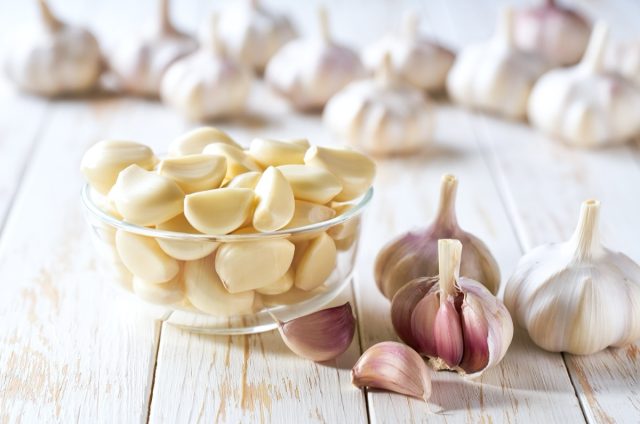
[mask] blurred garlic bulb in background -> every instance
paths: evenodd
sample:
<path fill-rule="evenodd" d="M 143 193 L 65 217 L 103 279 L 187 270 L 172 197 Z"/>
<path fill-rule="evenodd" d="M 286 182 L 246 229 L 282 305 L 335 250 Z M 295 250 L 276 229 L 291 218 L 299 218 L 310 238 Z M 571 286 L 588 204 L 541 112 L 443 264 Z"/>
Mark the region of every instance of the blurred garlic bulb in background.
<path fill-rule="evenodd" d="M 391 54 L 391 62 L 394 73 L 404 81 L 418 88 L 433 92 L 440 92 L 444 90 L 447 74 L 453 63 L 455 56 L 450 50 L 419 34 L 419 18 L 415 12 L 408 12 L 405 16 L 402 31 L 388 34 L 378 41 L 366 48 L 362 55 L 362 61 L 369 72 L 373 73 L 378 71 L 383 65 L 384 58 L 387 54 Z"/>
<path fill-rule="evenodd" d="M 622 346 L 640 339 L 640 267 L 624 254 L 607 249 L 601 244 L 598 229 L 600 202 L 591 199 L 582 204 L 578 226 L 568 242 L 548 244 L 537 247 L 521 258 L 512 277 L 507 282 L 504 299 L 516 322 L 527 330 L 533 341 L 544 349 L 556 352 L 562 351 L 577 354 L 591 354 L 611 346 Z"/>
<path fill-rule="evenodd" d="M 274 55 L 268 64 L 265 73 L 265 79 L 270 87 L 280 94 L 289 99 L 295 108 L 302 110 L 320 110 L 331 97 L 350 82 L 363 76 L 364 72 L 361 62 L 356 53 L 351 49 L 333 41 L 329 30 L 327 12 L 322 7 L 319 11 L 319 19 L 321 36 L 307 39 L 298 39 L 288 43 Z"/>
<path fill-rule="evenodd" d="M 110 60 L 111 69 L 115 72 L 121 85 L 122 89 L 130 93 L 146 96 L 158 96 L 162 77 L 169 66 L 178 59 L 196 50 L 197 44 L 191 37 L 177 30 L 170 21 L 169 0 L 158 0 L 158 16 L 148 32 L 137 39 L 128 39 L 115 49 Z"/>
<path fill-rule="evenodd" d="M 266 8 L 260 0 L 240 0 L 234 2 L 222 12 L 220 26 L 220 38 L 229 54 L 245 65 L 254 69 L 261 74 L 267 63 L 279 48 L 296 37 L 296 31 L 287 17 Z"/>
<path fill-rule="evenodd" d="M 570 68 L 553 70 L 542 76 L 533 89 L 528 106 L 529 119 L 532 124 L 547 133 L 559 137 L 571 145 L 582 147 L 590 147 L 607 145 L 624 142 L 640 133 L 640 89 L 631 82 L 604 69 L 604 54 L 608 37 L 608 28 L 604 23 L 598 23 L 595 27 L 585 56 L 579 64 Z"/>
<path fill-rule="evenodd" d="M 85 93 L 96 87 L 103 68 L 103 61 L 99 45 L 92 33 L 81 27 L 62 22 L 50 10 L 46 0 L 37 0 L 41 21 L 38 31 L 21 40 L 17 40 L 14 48 L 10 49 L 4 65 L 7 76 L 22 90 L 36 94 L 50 96 Z"/>
<path fill-rule="evenodd" d="M 619 43 L 607 49 L 605 59 L 607 70 L 618 73 L 640 86 L 640 40 L 624 43 Z"/>
<path fill-rule="evenodd" d="M 375 78 L 352 82 L 331 98 L 324 110 L 324 122 L 334 133 L 354 146 L 376 155 L 402 154 L 418 150 L 430 141 L 434 125 L 433 110 L 422 91 L 405 83 L 399 82 L 393 74 L 390 56 L 387 52 Z"/>
<path fill-rule="evenodd" d="M 586 50 L 591 30 L 589 22 L 582 15 L 575 11 L 557 4 L 556 0 L 544 0 L 544 4 L 542 5 L 515 11 L 514 40 L 516 46 L 524 51 L 538 55 L 554 67 L 572 65 L 578 62 Z"/>
<path fill-rule="evenodd" d="M 187 118 L 193 120 L 200 120 L 232 117 L 243 112 L 249 94 L 253 79 L 251 70 L 238 63 L 226 53 L 218 37 L 218 15 L 214 13 L 203 29 L 200 49 L 194 53 L 176 61 L 166 72 L 162 80 L 161 93 L 163 101 L 182 113 Z"/>
<path fill-rule="evenodd" d="M 452 99 L 466 106 L 488 111 L 509 118 L 519 119 L 525 117 L 528 97 L 535 80 L 547 69 L 543 61 L 535 56 L 518 50 L 514 44 L 513 35 L 513 11 L 506 7 L 501 14 L 497 30 L 492 39 L 486 42 L 469 45 L 459 52 L 447 78 L 447 89 Z"/>

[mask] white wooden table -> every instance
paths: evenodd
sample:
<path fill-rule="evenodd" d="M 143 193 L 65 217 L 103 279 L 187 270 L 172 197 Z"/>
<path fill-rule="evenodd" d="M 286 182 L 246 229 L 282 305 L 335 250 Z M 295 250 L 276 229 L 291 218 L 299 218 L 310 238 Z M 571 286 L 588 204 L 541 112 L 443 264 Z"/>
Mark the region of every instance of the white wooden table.
<path fill-rule="evenodd" d="M 379 162 L 375 198 L 366 216 L 354 285 L 341 297 L 353 303 L 360 324 L 350 349 L 331 365 L 319 365 L 293 356 L 274 332 L 251 336 L 221 337 L 191 334 L 149 318 L 131 302 L 115 294 L 95 268 L 96 259 L 80 209 L 79 193 L 82 182 L 77 166 L 85 148 L 102 138 L 117 137 L 143 141 L 162 151 L 171 139 L 193 126 L 159 104 L 130 98 L 104 97 L 86 101 L 66 100 L 50 101 L 23 96 L 1 80 L 0 84 L 0 423 L 81 422 L 85 423 L 286 422 L 358 423 L 363 422 L 517 422 L 521 423 L 640 422 L 640 344 L 584 357 L 543 352 L 519 330 L 504 361 L 472 384 L 448 373 L 436 374 L 431 405 L 395 394 L 360 391 L 350 385 L 349 371 L 361 352 L 376 342 L 396 339 L 388 317 L 389 304 L 377 290 L 372 277 L 373 262 L 380 247 L 394 235 L 430 221 L 435 212 L 440 175 L 449 171 L 459 177 L 458 211 L 460 224 L 485 240 L 499 261 L 504 278 L 509 276 L 521 254 L 539 243 L 563 240 L 573 231 L 581 200 L 594 197 L 602 201 L 602 231 L 606 242 L 640 262 L 640 146 L 636 144 L 596 152 L 570 150 L 518 123 L 506 122 L 444 105 L 439 107 L 437 137 L 432 149 L 415 157 Z M 498 8 L 506 1 L 436 0 L 412 4 L 422 14 L 424 30 L 455 47 L 490 35 Z M 334 143 L 316 116 L 292 115 L 283 103 L 259 88 L 252 102 L 253 118 L 219 125 L 246 144 L 256 135 L 280 137 L 305 136 L 317 143 Z M 154 1 L 52 0 L 53 6 L 68 17 L 92 26 L 108 46 L 152 13 Z M 406 2 L 328 1 L 335 36 L 361 46 L 398 22 Z M 610 20 L 616 38 L 640 37 L 640 2 L 617 0 L 584 0 L 580 6 L 590 15 Z M 0 0 L 0 49 L 10 48 L 8 34 L 33 17 L 35 2 Z M 201 0 L 181 1 L 175 13 L 178 23 L 192 31 L 206 11 L 225 4 Z M 264 0 L 292 14 L 304 32 L 315 31 L 315 2 Z"/>

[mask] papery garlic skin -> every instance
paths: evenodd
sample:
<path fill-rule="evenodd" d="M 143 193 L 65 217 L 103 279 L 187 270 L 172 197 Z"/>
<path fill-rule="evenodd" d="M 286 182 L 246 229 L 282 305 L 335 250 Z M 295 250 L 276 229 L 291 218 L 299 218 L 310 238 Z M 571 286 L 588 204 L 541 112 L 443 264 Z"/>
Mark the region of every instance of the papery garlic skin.
<path fill-rule="evenodd" d="M 239 61 L 249 67 L 253 68 L 259 73 L 263 72 L 269 60 L 283 45 L 296 37 L 296 32 L 292 24 L 286 16 L 266 8 L 260 0 L 242 0 L 234 2 L 221 13 L 220 37 L 228 52 Z"/>
<path fill-rule="evenodd" d="M 41 26 L 28 36 L 16 41 L 16 45 L 9 49 L 4 66 L 8 78 L 22 90 L 43 96 L 72 95 L 86 93 L 96 87 L 103 68 L 102 54 L 98 42 L 92 33 L 83 28 L 62 22 L 52 14 L 46 0 L 38 0 L 39 12 L 41 16 Z"/>
<path fill-rule="evenodd" d="M 293 106 L 300 110 L 320 110 L 332 96 L 349 83 L 364 75 L 364 70 L 356 53 L 351 49 L 332 40 L 328 30 L 326 11 L 321 8 L 320 15 L 321 37 L 306 39 L 300 39 L 289 42 L 278 51 L 269 62 L 265 71 L 265 79 L 269 86 L 275 91 L 290 100 Z"/>
<path fill-rule="evenodd" d="M 357 81 L 348 85 L 329 100 L 324 110 L 323 119 L 326 126 L 339 137 L 356 147 L 378 156 L 412 153 L 427 145 L 431 139 L 434 127 L 434 110 L 421 91 L 405 83 L 401 83 L 394 77 L 391 67 L 391 58 L 388 54 L 384 59 L 375 79 Z"/>
<path fill-rule="evenodd" d="M 546 350 L 576 354 L 591 354 L 612 346 L 623 346 L 640 339 L 640 266 L 622 253 L 609 250 L 601 244 L 598 228 L 600 202 L 593 200 L 583 202 L 577 227 L 570 241 L 539 246 L 522 257 L 506 286 L 504 299 L 516 322 L 527 330 L 534 343 Z"/>
<path fill-rule="evenodd" d="M 459 52 L 447 78 L 447 89 L 451 98 L 462 105 L 483 110 L 513 119 L 521 119 L 526 116 L 529 94 L 535 82 L 547 69 L 548 65 L 535 56 L 518 50 L 514 45 L 512 37 L 513 27 L 512 9 L 504 9 L 497 32 L 493 38 L 487 42 L 469 45 Z"/>
<path fill-rule="evenodd" d="M 392 299 L 394 295 L 400 288 L 414 279 L 425 276 L 433 276 L 438 274 L 438 262 L 437 247 L 439 239 L 450 238 L 460 240 L 463 244 L 464 248 L 461 265 L 461 275 L 481 282 L 493 293 L 497 293 L 500 282 L 500 273 L 498 265 L 488 248 L 479 238 L 461 229 L 458 224 L 455 212 L 455 200 L 458 182 L 454 175 L 443 175 L 441 185 L 440 200 L 437 214 L 432 224 L 425 229 L 408 232 L 391 241 L 381 249 L 376 259 L 374 274 L 378 288 L 388 299 Z"/>
<path fill-rule="evenodd" d="M 591 31 L 590 24 L 582 15 L 575 11 L 557 4 L 556 0 L 544 0 L 542 5 L 515 11 L 514 40 L 516 46 L 524 51 L 537 55 L 555 67 L 573 65 L 580 60 L 586 49 Z"/>
<path fill-rule="evenodd" d="M 393 72 L 403 81 L 419 89 L 435 93 L 442 92 L 445 88 L 447 74 L 453 63 L 455 56 L 450 50 L 418 34 L 418 15 L 414 12 L 410 12 L 405 15 L 402 31 L 391 33 L 366 48 L 362 55 L 362 62 L 370 73 L 374 73 L 382 67 L 386 55 L 390 55 Z"/>
<path fill-rule="evenodd" d="M 588 49 L 582 61 L 574 67 L 552 70 L 541 77 L 532 91 L 528 107 L 528 114 L 530 122 L 541 130 L 562 140 L 570 145 L 578 147 L 596 147 L 623 143 L 640 134 L 640 88 L 624 78 L 606 71 L 604 61 L 605 50 L 608 40 L 608 29 L 605 24 L 599 23 L 595 26 Z"/>
<path fill-rule="evenodd" d="M 163 75 L 170 65 L 180 58 L 194 52 L 198 46 L 193 38 L 177 30 L 171 23 L 169 9 L 169 0 L 158 0 L 159 6 L 157 22 L 145 33 L 135 39 L 129 37 L 114 50 L 109 62 L 111 68 L 117 76 L 122 89 L 128 93 L 146 96 L 159 96 L 160 86 Z"/>

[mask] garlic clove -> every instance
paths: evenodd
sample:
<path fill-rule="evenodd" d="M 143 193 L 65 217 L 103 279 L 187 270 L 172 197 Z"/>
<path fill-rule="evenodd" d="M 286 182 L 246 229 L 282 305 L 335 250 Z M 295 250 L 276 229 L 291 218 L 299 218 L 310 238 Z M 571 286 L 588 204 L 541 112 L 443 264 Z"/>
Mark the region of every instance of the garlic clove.
<path fill-rule="evenodd" d="M 161 284 L 146 281 L 137 277 L 134 278 L 132 284 L 133 291 L 137 296 L 150 303 L 159 304 L 174 305 L 180 303 L 184 298 L 184 287 L 182 275 L 179 273 L 169 281 Z"/>
<path fill-rule="evenodd" d="M 217 188 L 220 186 L 226 174 L 227 166 L 225 157 L 221 156 L 198 154 L 170 158 L 166 158 L 159 162 L 157 173 L 176 181 L 185 194 Z"/>
<path fill-rule="evenodd" d="M 396 342 L 380 342 L 366 350 L 354 366 L 351 372 L 352 384 L 357 387 L 367 387 L 386 390 L 422 399 L 426 402 L 431 394 L 431 375 L 424 361 L 419 354 L 409 347 Z"/>
<path fill-rule="evenodd" d="M 178 215 L 183 212 L 183 204 L 184 194 L 178 185 L 172 180 L 164 176 L 145 170 L 134 163 L 120 172 L 116 181 L 109 194 L 109 198 L 114 204 L 118 212 L 123 216 L 126 221 L 139 225 L 146 226 L 156 225 L 166 221 Z"/>
<path fill-rule="evenodd" d="M 262 171 L 261 166 L 241 149 L 227 144 L 219 143 L 215 143 L 207 146 L 203 149 L 203 154 L 212 155 L 216 155 L 225 157 L 227 161 L 227 170 L 225 178 L 229 180 L 243 173 L 254 171 Z"/>
<path fill-rule="evenodd" d="M 278 295 L 284 293 L 288 291 L 293 287 L 294 283 L 294 273 L 290 268 L 283 276 L 273 283 L 256 289 L 257 292 L 264 295 L 273 296 Z"/>
<path fill-rule="evenodd" d="M 160 237 L 156 239 L 161 249 L 170 256 L 179 260 L 195 260 L 209 255 L 216 249 L 219 243 L 204 241 L 189 241 L 177 240 Z M 170 220 L 155 226 L 159 230 L 192 234 L 200 233 L 189 223 L 184 215 L 180 214 Z"/>
<path fill-rule="evenodd" d="M 343 188 L 341 192 L 333 199 L 336 201 L 346 201 L 354 199 L 364 194 L 371 186 L 375 173 L 375 163 L 366 156 L 353 150 L 313 146 L 306 152 L 304 160 L 306 165 L 322 168 L 337 176 Z"/>
<path fill-rule="evenodd" d="M 337 258 L 337 252 L 334 241 L 326 233 L 322 233 L 321 235 L 311 240 L 300 257 L 296 265 L 295 280 L 295 286 L 300 289 L 305 290 L 311 290 L 323 284 L 333 271 Z"/>
<path fill-rule="evenodd" d="M 239 188 L 220 188 L 187 195 L 184 200 L 184 214 L 189 223 L 200 232 L 207 234 L 226 234 L 238 228 L 249 218 L 254 202 L 254 194 L 252 190 Z"/>
<path fill-rule="evenodd" d="M 258 202 L 253 217 L 253 227 L 262 232 L 276 231 L 289 223 L 293 216 L 295 207 L 294 195 L 291 187 L 283 175 L 277 168 L 269 167 L 263 173 L 254 190 Z"/>
<path fill-rule="evenodd" d="M 323 205 L 299 200 L 295 200 L 295 209 L 293 217 L 284 228 L 289 229 L 297 228 L 329 220 L 335 216 L 336 214 L 335 210 Z"/>
<path fill-rule="evenodd" d="M 459 317 L 452 299 L 441 301 L 440 307 L 437 311 L 433 325 L 434 330 L 433 334 L 437 352 L 436 356 L 444 361 L 450 369 L 459 365 L 462 359 L 464 346 L 463 343 L 462 329 Z"/>
<path fill-rule="evenodd" d="M 182 156 L 202 153 L 206 146 L 217 143 L 228 144 L 241 150 L 241 146 L 236 142 L 226 133 L 214 127 L 200 127 L 187 132 L 176 139 L 169 145 L 169 156 Z"/>
<path fill-rule="evenodd" d="M 249 153 L 259 164 L 265 167 L 272 166 L 277 166 L 291 164 L 304 164 L 304 155 L 310 146 L 307 140 L 303 140 L 303 143 L 298 143 L 285 141 L 281 141 L 268 139 L 256 138 L 250 143 Z"/>
<path fill-rule="evenodd" d="M 216 255 L 210 255 L 199 260 L 186 262 L 184 268 L 184 280 L 186 297 L 194 307 L 201 311 L 214 316 L 232 316 L 252 313 L 254 307 L 255 293 L 250 291 L 234 294 L 229 293 L 225 288 L 215 270 L 214 265 Z"/>
<path fill-rule="evenodd" d="M 356 235 L 359 231 L 361 221 L 360 217 L 354 217 L 343 223 L 334 226 L 327 230 L 327 233 L 336 241 L 348 239 Z M 350 211 L 354 206 L 354 204 L 350 203 L 335 204 L 335 202 L 332 207 L 338 216 Z"/>
<path fill-rule="evenodd" d="M 95 144 L 84 153 L 81 163 L 81 171 L 91 187 L 101 194 L 106 195 L 115 183 L 119 173 L 130 165 L 135 164 L 147 170 L 151 170 L 156 163 L 156 159 L 152 150 L 148 147 L 142 144 L 130 141 L 116 140 L 104 140 Z"/>
<path fill-rule="evenodd" d="M 271 285 L 284 276 L 292 263 L 295 246 L 286 239 L 272 239 L 272 240 L 226 243 L 218 248 L 215 261 L 215 268 L 225 287 L 231 294 L 260 288 Z"/>
<path fill-rule="evenodd" d="M 155 239 L 135 234 L 122 230 L 117 230 L 115 238 L 115 243 L 118 254 L 123 263 L 130 272 L 135 276 L 149 283 L 163 283 L 168 281 L 175 277 L 180 271 L 180 265 L 177 260 L 167 255 L 160 247 Z"/>
<path fill-rule="evenodd" d="M 322 310 L 285 322 L 278 321 L 278 328 L 284 342 L 293 352 L 302 357 L 318 362 L 328 361 L 337 357 L 348 349 L 355 333 L 355 320 L 350 303 L 348 302 L 343 305 Z"/>
<path fill-rule="evenodd" d="M 343 187 L 339 179 L 330 172 L 322 168 L 311 166 L 294 164 L 277 166 L 290 184 L 296 199 L 309 201 L 313 203 L 324 204 L 329 202 L 342 191 Z"/>
<path fill-rule="evenodd" d="M 238 175 L 229 180 L 225 187 L 230 188 L 244 188 L 254 190 L 263 173 L 256 171 L 250 171 Z"/>
<path fill-rule="evenodd" d="M 475 346 L 471 349 L 465 349 L 463 357 L 460 362 L 460 367 L 470 374 L 480 371 L 486 367 L 490 357 L 488 338 L 489 337 L 487 319 L 484 315 L 484 312 L 479 300 L 471 293 L 466 293 L 461 308 L 461 316 L 462 330 L 465 346 Z"/>
<path fill-rule="evenodd" d="M 433 284 L 428 284 L 424 279 L 414 288 L 408 285 L 404 287 L 398 292 L 394 298 L 398 297 L 398 301 L 394 301 L 395 304 L 392 310 L 395 314 L 394 327 L 399 336 L 404 340 L 406 339 L 410 342 L 409 346 L 413 347 L 422 353 L 429 356 L 434 357 L 438 357 L 438 346 L 435 335 L 435 328 L 436 318 L 439 308 L 440 301 L 437 293 L 432 293 L 422 294 L 426 290 L 430 290 Z M 407 296 L 406 303 L 401 301 L 403 294 Z M 437 284 L 437 278 L 433 281 Z M 412 292 L 411 297 L 407 297 Z"/>

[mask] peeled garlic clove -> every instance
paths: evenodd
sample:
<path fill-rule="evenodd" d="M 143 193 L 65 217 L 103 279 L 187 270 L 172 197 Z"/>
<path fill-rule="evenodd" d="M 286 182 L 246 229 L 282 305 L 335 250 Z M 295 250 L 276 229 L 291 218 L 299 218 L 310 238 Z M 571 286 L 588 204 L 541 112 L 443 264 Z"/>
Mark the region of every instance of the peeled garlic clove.
<path fill-rule="evenodd" d="M 135 164 L 147 170 L 151 170 L 156 163 L 156 159 L 152 150 L 148 147 L 142 144 L 130 141 L 116 140 L 104 140 L 95 144 L 85 152 L 81 162 L 81 171 L 91 187 L 101 194 L 106 195 L 115 183 L 119 173 L 130 165 Z"/>
<path fill-rule="evenodd" d="M 254 171 L 262 171 L 261 166 L 241 149 L 233 146 L 221 143 L 214 143 L 205 147 L 202 153 L 209 155 L 216 155 L 225 157 L 227 161 L 227 170 L 225 178 L 229 180 L 243 173 Z"/>
<path fill-rule="evenodd" d="M 197 154 L 163 159 L 158 166 L 158 174 L 168 177 L 175 181 L 185 193 L 189 193 L 217 188 L 220 186 L 226 174 L 227 166 L 225 157 L 220 156 Z"/>
<path fill-rule="evenodd" d="M 171 257 L 181 260 L 196 260 L 211 254 L 217 247 L 219 243 L 204 241 L 190 241 L 176 240 L 158 236 L 157 241 L 161 249 Z M 157 225 L 156 228 L 160 230 L 192 234 L 200 233 L 192 227 L 182 213 L 168 221 Z"/>
<path fill-rule="evenodd" d="M 158 16 L 150 31 L 137 38 L 127 37 L 126 41 L 122 42 L 114 51 L 110 61 L 110 67 L 115 73 L 123 89 L 130 93 L 146 96 L 158 96 L 162 77 L 169 66 L 178 59 L 196 50 L 197 44 L 192 38 L 176 29 L 171 22 L 169 10 L 169 0 L 159 0 Z"/>
<path fill-rule="evenodd" d="M 291 164 L 279 166 L 278 168 L 290 184 L 296 199 L 307 201 L 320 204 L 326 204 L 342 191 L 343 187 L 339 179 L 330 172 L 322 168 L 313 166 Z"/>
<path fill-rule="evenodd" d="M 295 282 L 295 287 L 305 290 L 311 290 L 323 284 L 333 271 L 337 258 L 337 253 L 334 241 L 325 232 L 320 235 L 309 242 L 296 265 Z"/>
<path fill-rule="evenodd" d="M 218 143 L 227 144 L 240 149 L 242 147 L 237 143 L 226 133 L 214 127 L 199 127 L 184 134 L 173 141 L 169 147 L 169 156 L 182 156 L 202 153 L 206 145 Z"/>
<path fill-rule="evenodd" d="M 118 230 L 116 234 L 115 242 L 118 254 L 122 261 L 129 271 L 137 277 L 149 283 L 163 283 L 168 281 L 175 277 L 180 271 L 180 266 L 179 262 L 165 253 L 153 238 L 138 235 L 122 230 Z"/>
<path fill-rule="evenodd" d="M 371 186 L 375 173 L 375 163 L 366 156 L 352 150 L 314 146 L 306 152 L 304 160 L 306 165 L 322 168 L 335 175 L 339 179 L 343 189 L 333 200 L 340 202 L 351 200 L 364 194 Z"/>
<path fill-rule="evenodd" d="M 351 217 L 345 222 L 331 227 L 327 232 L 335 241 L 348 239 L 356 236 L 359 231 L 361 218 L 359 217 Z M 332 207 L 338 216 L 339 216 L 351 210 L 355 206 L 350 203 L 344 203 L 342 204 L 332 204 Z"/>
<path fill-rule="evenodd" d="M 294 283 L 294 274 L 290 269 L 280 278 L 275 282 L 257 289 L 255 290 L 260 294 L 272 296 L 277 295 L 284 293 L 288 291 L 293 287 Z"/>
<path fill-rule="evenodd" d="M 247 220 L 253 207 L 254 195 L 253 190 L 238 188 L 220 188 L 187 195 L 184 200 L 184 214 L 189 223 L 196 229 L 202 233 L 216 235 L 229 233 L 238 228 Z"/>
<path fill-rule="evenodd" d="M 109 195 L 119 213 L 123 216 L 126 221 L 139 225 L 145 226 L 156 225 L 166 221 L 178 215 L 183 212 L 184 193 L 174 181 L 168 178 L 146 170 L 134 164 L 128 167 L 119 173 L 117 180 Z"/>
<path fill-rule="evenodd" d="M 179 273 L 174 278 L 167 282 L 160 284 L 146 281 L 137 277 L 134 278 L 132 283 L 133 291 L 136 295 L 146 301 L 156 304 L 176 304 L 180 302 L 184 299 L 184 287 L 182 275 Z"/>
<path fill-rule="evenodd" d="M 230 188 L 244 188 L 253 190 L 256 186 L 262 175 L 262 173 L 257 171 L 250 171 L 238 175 L 229 180 L 225 187 Z"/>
<path fill-rule="evenodd" d="M 283 175 L 277 168 L 269 167 L 264 172 L 254 190 L 258 201 L 253 217 L 253 227 L 262 232 L 275 231 L 287 225 L 293 217 L 295 205 L 293 192 L 290 185 Z"/>
<path fill-rule="evenodd" d="M 500 282 L 500 273 L 497 263 L 484 243 L 473 235 L 461 229 L 458 224 L 455 212 L 455 199 L 458 181 L 454 175 L 444 175 L 441 182 L 440 199 L 437 215 L 432 224 L 426 228 L 404 234 L 388 243 L 378 254 L 374 272 L 376 283 L 381 292 L 389 299 L 405 284 L 417 277 L 438 275 L 438 263 L 437 248 L 438 240 L 444 238 L 453 238 L 461 241 L 465 247 L 462 258 L 461 275 L 483 283 L 493 294 L 497 292 Z"/>
<path fill-rule="evenodd" d="M 555 352 L 568 352 L 574 354 L 591 354 L 612 346 L 621 346 L 640 339 L 640 274 L 640 266 L 622 253 L 613 251 L 602 245 L 598 228 L 600 204 L 596 199 L 583 202 L 577 227 L 572 237 L 566 242 L 539 246 L 523 256 L 506 286 L 504 300 L 518 324 L 527 330 L 533 341 L 543 349 Z"/>
<path fill-rule="evenodd" d="M 309 143 L 305 140 L 306 144 L 268 139 L 256 138 L 250 143 L 249 153 L 259 164 L 265 167 L 292 164 L 304 164 L 304 156 L 309 147 Z"/>
<path fill-rule="evenodd" d="M 225 287 L 231 293 L 236 293 L 268 286 L 274 283 L 286 273 L 292 262 L 294 254 L 294 245 L 286 239 L 273 239 L 269 240 L 226 243 L 219 247 L 216 255 L 215 268 Z"/>
<path fill-rule="evenodd" d="M 242 293 L 232 294 L 226 290 L 221 281 L 214 268 L 215 258 L 214 254 L 198 260 L 186 262 L 184 268 L 184 280 L 186 296 L 193 306 L 199 310 L 208 314 L 216 316 L 230 316 L 248 314 L 253 312 L 255 293 L 252 291 L 246 291 Z"/>
<path fill-rule="evenodd" d="M 322 310 L 285 322 L 278 322 L 278 328 L 284 342 L 293 352 L 302 357 L 318 362 L 327 361 L 335 358 L 347 350 L 351 343 L 355 332 L 355 321 L 350 303 L 348 302 L 343 305 Z"/>
<path fill-rule="evenodd" d="M 295 208 L 293 217 L 289 222 L 285 228 L 297 228 L 325 221 L 333 218 L 336 214 L 335 210 L 326 206 L 314 203 L 297 200 L 295 202 Z"/>
<path fill-rule="evenodd" d="M 437 277 L 423 277 L 412 281 L 399 290 L 394 297 L 391 306 L 391 320 L 395 330 L 400 339 L 410 346 L 414 348 L 418 349 L 418 343 L 417 339 L 413 337 L 411 322 L 413 312 L 417 304 L 422 301 L 429 292 L 433 286 L 438 281 Z M 420 314 L 425 313 L 431 313 L 436 308 L 432 307 L 423 308 Z M 432 326 L 420 326 L 417 331 L 425 330 L 431 332 Z M 422 322 L 430 318 L 423 316 L 418 316 L 416 319 Z M 435 294 L 430 298 L 429 302 L 439 302 Z M 434 338 L 425 336 L 420 338 L 426 341 L 430 341 Z M 424 350 L 435 350 L 430 346 L 421 348 Z"/>
<path fill-rule="evenodd" d="M 396 342 L 380 342 L 366 350 L 354 366 L 351 372 L 352 385 L 360 388 L 367 387 L 386 390 L 422 399 L 426 402 L 431 394 L 431 375 L 423 359 L 411 348 Z"/>

